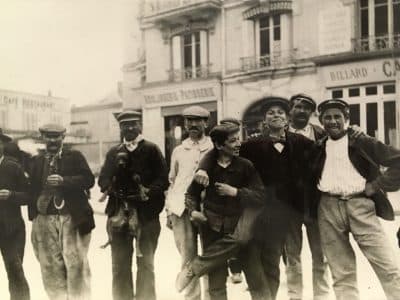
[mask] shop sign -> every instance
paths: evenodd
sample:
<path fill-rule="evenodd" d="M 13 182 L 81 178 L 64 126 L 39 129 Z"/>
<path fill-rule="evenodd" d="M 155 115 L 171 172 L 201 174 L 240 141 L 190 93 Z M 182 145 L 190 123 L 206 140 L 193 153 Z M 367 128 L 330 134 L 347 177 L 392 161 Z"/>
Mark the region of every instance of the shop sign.
<path fill-rule="evenodd" d="M 7 107 L 14 106 L 14 108 L 16 108 L 21 104 L 23 109 L 29 109 L 33 110 L 42 109 L 54 109 L 55 105 L 52 101 L 46 100 L 42 100 L 27 98 L 20 98 L 19 96 L 13 95 L 0 95 L 0 106 L 9 106 Z"/>
<path fill-rule="evenodd" d="M 144 99 L 146 104 L 160 104 L 164 103 L 185 101 L 196 100 L 205 101 L 212 100 L 216 100 L 217 96 L 215 92 L 214 87 L 199 87 L 201 88 L 180 89 L 161 93 L 147 94 L 144 95 Z"/>
<path fill-rule="evenodd" d="M 358 84 L 364 84 L 370 82 L 383 82 L 396 79 L 396 74 L 400 74 L 400 58 L 394 59 L 392 58 L 383 60 L 358 63 L 353 63 L 338 65 L 331 67 L 327 67 L 323 69 L 323 74 L 326 87 L 329 87 Z"/>

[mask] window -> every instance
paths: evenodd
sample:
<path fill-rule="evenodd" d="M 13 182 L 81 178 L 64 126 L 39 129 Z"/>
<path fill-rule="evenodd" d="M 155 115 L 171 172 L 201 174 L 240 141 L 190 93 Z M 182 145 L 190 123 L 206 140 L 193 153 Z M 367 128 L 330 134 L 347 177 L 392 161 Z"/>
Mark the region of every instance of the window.
<path fill-rule="evenodd" d="M 394 94 L 396 92 L 395 88 L 395 84 L 390 84 L 388 85 L 384 85 L 383 88 L 383 93 L 386 94 Z"/>
<path fill-rule="evenodd" d="M 400 48 L 400 39 L 399 35 L 400 31 L 400 0 L 359 0 L 359 31 L 360 41 L 355 45 L 361 48 L 356 50 L 366 51 L 386 49 L 395 47 Z"/>
<path fill-rule="evenodd" d="M 256 33 L 258 28 L 258 47 L 256 41 L 256 47 L 257 57 L 259 57 L 259 62 L 258 60 L 259 67 L 269 66 L 273 63 L 279 63 L 279 60 L 275 60 L 281 55 L 280 47 L 281 48 L 280 42 L 281 40 L 281 15 L 275 15 L 271 16 L 264 16 L 255 21 Z M 272 62 L 272 56 L 275 59 Z"/>
<path fill-rule="evenodd" d="M 369 86 L 368 87 L 367 86 L 365 90 L 366 94 L 367 95 L 377 95 L 377 86 Z"/>
<path fill-rule="evenodd" d="M 356 125 L 360 126 L 360 104 L 351 104 L 350 106 L 349 104 L 350 112 L 350 125 Z"/>
<path fill-rule="evenodd" d="M 396 131 L 396 102 L 394 101 L 387 101 L 385 102 L 384 103 L 384 136 L 385 134 L 384 140 L 385 144 L 389 144 L 393 146 L 395 146 L 397 141 L 396 140 L 397 136 Z"/>
<path fill-rule="evenodd" d="M 360 94 L 360 89 L 358 88 L 349 88 L 349 97 L 358 97 Z"/>
<path fill-rule="evenodd" d="M 343 90 L 333 90 L 332 93 L 332 98 L 343 98 Z"/>
<path fill-rule="evenodd" d="M 367 127 L 367 134 L 373 137 L 376 137 L 378 132 L 378 110 L 377 103 L 367 103 L 366 106 Z"/>
<path fill-rule="evenodd" d="M 172 67 L 170 79 L 174 81 L 194 78 L 205 77 L 208 75 L 207 64 L 207 32 L 202 30 L 200 31 L 185 33 L 181 35 L 177 35 L 172 38 Z"/>

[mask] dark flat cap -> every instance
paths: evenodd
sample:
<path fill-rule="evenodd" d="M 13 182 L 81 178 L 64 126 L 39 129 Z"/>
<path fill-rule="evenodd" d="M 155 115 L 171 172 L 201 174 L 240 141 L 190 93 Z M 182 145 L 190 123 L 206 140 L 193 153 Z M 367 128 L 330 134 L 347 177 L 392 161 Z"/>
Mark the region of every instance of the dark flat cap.
<path fill-rule="evenodd" d="M 141 118 L 142 114 L 140 112 L 131 110 L 126 110 L 116 115 L 116 118 L 119 123 L 123 122 L 132 121 L 137 121 L 141 120 Z"/>
<path fill-rule="evenodd" d="M 1 127 L 0 130 L 0 139 L 1 141 L 6 143 L 11 141 L 13 139 L 7 135 L 3 134 L 3 131 Z"/>
<path fill-rule="evenodd" d="M 329 99 L 322 102 L 318 105 L 318 112 L 321 114 L 325 111 L 330 108 L 336 108 L 347 111 L 348 113 L 349 109 L 349 105 L 344 100 L 340 99 Z"/>
<path fill-rule="evenodd" d="M 208 119 L 210 115 L 209 111 L 204 108 L 200 106 L 192 106 L 185 108 L 182 113 L 182 116 L 186 117 L 199 118 L 203 118 Z"/>
<path fill-rule="evenodd" d="M 292 96 L 289 101 L 292 106 L 294 104 L 292 103 L 296 100 L 308 103 L 312 107 L 312 111 L 315 111 L 316 109 L 316 103 L 311 96 L 307 95 L 303 93 L 299 93 Z"/>
<path fill-rule="evenodd" d="M 224 118 L 221 120 L 220 121 L 221 126 L 223 124 L 233 124 L 237 126 L 240 126 L 241 125 L 241 121 L 238 119 L 230 117 L 226 117 L 228 118 Z"/>
<path fill-rule="evenodd" d="M 52 123 L 48 124 L 46 124 L 40 127 L 39 129 L 40 133 L 44 134 L 48 133 L 55 134 L 63 134 L 66 132 L 66 128 L 61 125 Z"/>
<path fill-rule="evenodd" d="M 285 110 L 288 114 L 290 110 L 289 102 L 287 99 L 279 97 L 268 97 L 263 99 L 264 101 L 263 108 L 264 113 L 268 111 L 272 106 L 278 106 Z"/>

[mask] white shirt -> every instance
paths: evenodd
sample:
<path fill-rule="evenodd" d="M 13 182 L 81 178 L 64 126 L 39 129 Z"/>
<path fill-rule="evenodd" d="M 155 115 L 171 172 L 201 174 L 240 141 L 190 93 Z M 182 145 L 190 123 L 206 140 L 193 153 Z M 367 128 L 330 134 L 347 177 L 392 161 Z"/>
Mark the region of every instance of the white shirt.
<path fill-rule="evenodd" d="M 289 132 L 291 132 L 303 135 L 305 137 L 313 141 L 315 141 L 315 136 L 313 127 L 308 123 L 305 127 L 301 129 L 297 129 L 289 125 Z"/>
<path fill-rule="evenodd" d="M 348 153 L 348 144 L 349 140 L 347 134 L 338 140 L 333 140 L 329 138 L 326 143 L 326 158 L 320 181 L 318 187 L 320 191 L 329 193 L 342 195 L 344 196 L 363 192 L 365 188 L 366 179 L 360 175 L 351 162 Z"/>
<path fill-rule="evenodd" d="M 124 137 L 123 142 L 125 146 L 129 152 L 133 152 L 137 147 L 139 142 L 143 140 L 143 136 L 140 134 L 132 141 L 126 141 Z"/>
<path fill-rule="evenodd" d="M 168 190 L 166 201 L 166 208 L 168 213 L 172 213 L 180 217 L 185 209 L 184 199 L 186 191 L 193 179 L 193 177 L 198 167 L 200 160 L 202 159 L 206 152 L 213 148 L 213 144 L 211 140 L 208 136 L 204 136 L 201 140 L 195 142 L 189 138 L 184 140 L 181 145 L 178 146 L 173 150 L 171 158 L 171 166 L 169 176 L 170 186 Z"/>

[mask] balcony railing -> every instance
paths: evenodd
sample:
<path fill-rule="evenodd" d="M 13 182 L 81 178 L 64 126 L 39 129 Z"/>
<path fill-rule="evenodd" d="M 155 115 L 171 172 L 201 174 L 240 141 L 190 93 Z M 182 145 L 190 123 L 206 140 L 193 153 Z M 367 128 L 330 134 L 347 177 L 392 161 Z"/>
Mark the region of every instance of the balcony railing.
<path fill-rule="evenodd" d="M 212 8 L 220 6 L 221 2 L 220 0 L 146 0 L 144 7 L 144 16 L 149 16 L 161 13 L 167 13 L 165 12 L 175 11 L 192 7 L 200 7 L 202 8 L 207 7 Z"/>
<path fill-rule="evenodd" d="M 287 65 L 294 62 L 295 58 L 295 51 L 290 51 L 286 52 L 275 52 L 271 55 L 257 56 L 244 57 L 240 58 L 241 62 L 241 71 L 252 71 L 265 68 L 275 68 Z"/>
<path fill-rule="evenodd" d="M 400 49 L 400 34 L 393 34 L 395 35 L 373 36 L 362 38 L 352 39 L 353 51 L 357 53 L 361 53 L 377 51 L 382 51 L 390 49 Z"/>
<path fill-rule="evenodd" d="M 197 66 L 199 67 L 190 68 L 178 69 L 170 70 L 168 71 L 169 75 L 169 81 L 177 82 L 180 81 L 196 79 L 201 78 L 208 78 L 210 75 L 210 66 Z"/>

